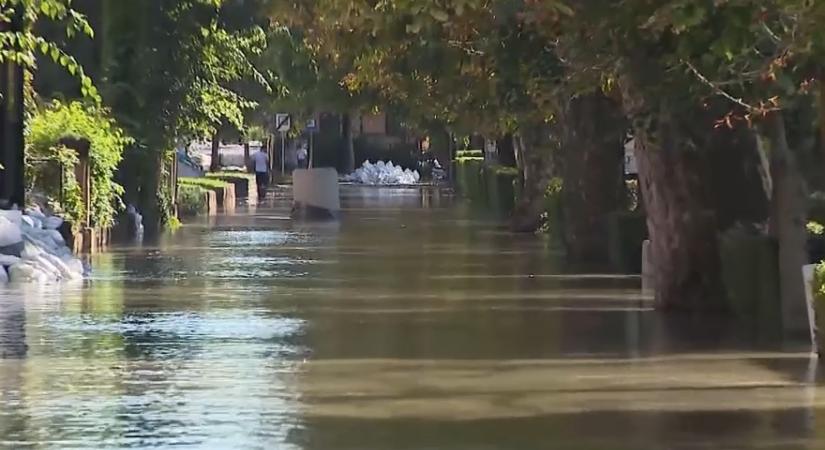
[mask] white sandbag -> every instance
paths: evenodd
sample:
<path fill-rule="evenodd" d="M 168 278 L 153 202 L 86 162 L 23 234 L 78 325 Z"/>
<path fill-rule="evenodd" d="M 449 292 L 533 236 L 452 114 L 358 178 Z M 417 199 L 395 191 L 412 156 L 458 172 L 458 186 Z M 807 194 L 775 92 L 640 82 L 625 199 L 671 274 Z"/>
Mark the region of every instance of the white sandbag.
<path fill-rule="evenodd" d="M 22 250 L 21 254 L 21 258 L 25 260 L 33 260 L 38 256 L 43 253 L 43 249 L 39 246 L 30 240 L 27 240 L 24 244 L 23 252 Z"/>
<path fill-rule="evenodd" d="M 49 254 L 45 253 L 40 256 L 50 263 L 59 271 L 62 278 L 69 279 L 73 279 L 82 277 L 82 273 L 77 273 L 70 268 L 66 263 L 56 256 Z"/>
<path fill-rule="evenodd" d="M 80 260 L 76 258 L 72 257 L 70 258 L 61 258 L 64 263 L 68 268 L 73 275 L 73 278 L 82 278 L 85 273 L 85 268 Z"/>
<path fill-rule="evenodd" d="M 17 210 L 0 210 L 0 217 L 1 217 L 11 222 L 16 226 L 19 227 L 21 226 L 22 212 Z"/>
<path fill-rule="evenodd" d="M 23 261 L 10 267 L 8 271 L 9 281 L 13 283 L 23 283 L 42 282 L 46 282 L 48 277 L 45 273 L 36 266 L 29 262 Z"/>
<path fill-rule="evenodd" d="M 7 267 L 11 266 L 20 262 L 21 258 L 11 255 L 6 255 L 0 254 L 0 266 Z"/>
<path fill-rule="evenodd" d="M 52 239 L 58 246 L 62 247 L 66 246 L 65 240 L 60 232 L 55 229 L 48 229 L 44 230 L 44 234 Z"/>
<path fill-rule="evenodd" d="M 39 206 L 33 206 L 33 207 L 26 209 L 24 214 L 31 217 L 35 218 L 42 222 L 44 220 L 45 220 L 47 216 L 43 213 Z"/>
<path fill-rule="evenodd" d="M 417 184 L 420 180 L 420 174 L 416 171 L 412 171 L 408 169 L 404 169 L 400 166 L 396 165 L 391 161 L 386 163 L 382 161 L 378 161 L 375 165 L 366 160 L 355 172 L 343 178 L 346 181 L 370 185 L 412 185 Z"/>
<path fill-rule="evenodd" d="M 0 247 L 8 247 L 19 243 L 23 241 L 22 233 L 20 227 L 4 217 L 0 217 Z"/>
<path fill-rule="evenodd" d="M 23 215 L 21 218 L 22 226 L 27 227 L 33 229 L 41 229 L 43 225 L 42 221 L 36 217 L 29 215 Z"/>
<path fill-rule="evenodd" d="M 64 222 L 62 218 L 55 216 L 51 216 L 43 220 L 43 228 L 50 230 L 56 230 L 61 227 Z"/>
<path fill-rule="evenodd" d="M 32 232 L 24 233 L 24 241 L 32 244 L 37 247 L 42 251 L 54 252 L 60 247 L 53 240 L 50 236 L 43 234 L 43 230 L 38 230 L 38 232 Z"/>
<path fill-rule="evenodd" d="M 50 262 L 46 253 L 44 253 L 29 261 L 38 267 L 44 272 L 49 275 L 50 281 L 55 280 L 59 280 L 62 276 L 61 272 L 55 265 Z"/>

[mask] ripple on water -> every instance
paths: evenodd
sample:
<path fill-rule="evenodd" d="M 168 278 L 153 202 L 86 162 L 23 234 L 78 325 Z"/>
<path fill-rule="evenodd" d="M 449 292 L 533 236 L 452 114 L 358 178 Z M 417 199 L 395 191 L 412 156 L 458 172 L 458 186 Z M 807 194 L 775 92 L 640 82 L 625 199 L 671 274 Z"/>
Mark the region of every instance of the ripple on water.
<path fill-rule="evenodd" d="M 74 314 L 47 315 L 28 327 L 29 357 L 24 360 L 0 360 L 0 401 L 15 408 L 0 408 L 0 447 L 77 448 L 139 448 L 152 447 L 235 448 L 261 448 L 277 444 L 279 448 L 289 448 L 290 435 L 300 427 L 296 413 L 298 398 L 291 387 L 293 375 L 300 370 L 306 351 L 297 341 L 305 325 L 301 320 L 241 310 L 110 315 Z"/>

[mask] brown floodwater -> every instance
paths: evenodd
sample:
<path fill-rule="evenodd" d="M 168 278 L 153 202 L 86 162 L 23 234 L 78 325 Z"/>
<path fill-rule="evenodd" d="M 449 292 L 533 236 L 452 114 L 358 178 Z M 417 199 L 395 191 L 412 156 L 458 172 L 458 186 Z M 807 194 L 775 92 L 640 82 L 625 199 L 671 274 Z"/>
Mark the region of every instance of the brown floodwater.
<path fill-rule="evenodd" d="M 286 191 L 264 205 L 239 207 L 232 213 L 193 223 L 157 242 L 118 247 L 93 259 L 93 279 L 76 285 L 0 289 L 0 448 L 121 448 L 412 449 L 825 449 L 825 380 L 808 351 L 790 350 L 732 324 L 705 318 L 662 317 L 641 293 L 638 277 L 579 273 L 559 265 L 559 256 L 543 238 L 508 234 L 495 219 L 478 217 L 435 188 L 391 189 L 345 187 L 343 192 L 345 211 L 339 224 L 301 224 L 290 222 Z"/>

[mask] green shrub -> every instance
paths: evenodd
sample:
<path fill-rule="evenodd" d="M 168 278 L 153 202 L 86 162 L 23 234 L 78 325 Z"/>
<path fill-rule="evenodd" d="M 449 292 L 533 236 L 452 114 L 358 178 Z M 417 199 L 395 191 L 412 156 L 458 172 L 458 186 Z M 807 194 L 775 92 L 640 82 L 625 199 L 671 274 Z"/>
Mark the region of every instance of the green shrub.
<path fill-rule="evenodd" d="M 238 179 L 249 180 L 253 182 L 255 181 L 255 175 L 250 173 L 242 172 L 230 172 L 224 171 L 222 172 L 211 172 L 206 174 L 205 177 L 208 178 L 222 180 L 227 180 Z"/>
<path fill-rule="evenodd" d="M 208 207 L 207 201 L 208 189 L 198 185 L 180 184 L 178 191 L 178 196 L 177 200 L 179 213 L 183 216 L 193 216 L 206 214 Z"/>
<path fill-rule="evenodd" d="M 822 223 L 825 222 L 825 192 L 813 192 L 809 197 L 809 216 L 810 220 Z"/>
<path fill-rule="evenodd" d="M 464 158 L 481 158 L 483 161 L 484 154 L 484 150 L 457 150 L 455 154 L 455 159 L 458 160 Z"/>
<path fill-rule="evenodd" d="M 517 168 L 499 165 L 490 165 L 485 168 L 485 182 L 489 204 L 494 211 L 508 216 L 516 206 L 516 183 L 518 179 L 519 172 Z"/>
<path fill-rule="evenodd" d="M 818 263 L 814 271 L 813 292 L 816 303 L 825 305 L 825 283 L 825 261 Z"/>
<path fill-rule="evenodd" d="M 473 202 L 478 203 L 486 198 L 486 190 L 484 184 L 483 166 L 484 158 L 468 157 L 462 157 L 455 160 L 455 164 L 456 188 L 461 195 Z"/>
<path fill-rule="evenodd" d="M 108 109 L 98 106 L 76 102 L 65 104 L 58 100 L 38 108 L 28 124 L 26 141 L 27 171 L 28 188 L 44 194 L 53 209 L 75 224 L 79 224 L 83 218 L 83 206 L 79 187 L 74 174 L 74 166 L 77 161 L 75 152 L 61 145 L 60 141 L 65 138 L 85 139 L 90 142 L 91 188 L 91 224 L 103 228 L 111 227 L 114 223 L 116 214 L 123 206 L 121 198 L 123 187 L 114 182 L 114 175 L 125 148 L 133 142 L 117 124 Z"/>
<path fill-rule="evenodd" d="M 560 239 L 562 235 L 562 226 L 563 222 L 561 217 L 562 213 L 562 202 L 563 180 L 559 177 L 555 177 L 550 180 L 545 191 L 544 200 L 543 224 L 541 230 L 544 233 L 551 233 Z"/>
<path fill-rule="evenodd" d="M 221 179 L 204 177 L 181 177 L 177 180 L 180 186 L 195 186 L 210 190 L 215 190 L 215 191 L 224 189 L 229 186 L 229 183 Z"/>

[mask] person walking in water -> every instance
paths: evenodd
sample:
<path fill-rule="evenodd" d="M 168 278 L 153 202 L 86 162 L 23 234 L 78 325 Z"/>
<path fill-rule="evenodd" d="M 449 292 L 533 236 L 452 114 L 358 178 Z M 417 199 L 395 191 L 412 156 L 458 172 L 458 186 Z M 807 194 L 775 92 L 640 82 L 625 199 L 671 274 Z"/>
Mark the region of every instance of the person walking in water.
<path fill-rule="evenodd" d="M 307 163 L 308 153 L 306 147 L 302 144 L 298 150 L 297 153 L 298 169 L 307 169 Z"/>
<path fill-rule="evenodd" d="M 266 196 L 266 192 L 269 182 L 269 158 L 263 146 L 258 151 L 253 155 L 253 159 L 256 176 L 256 181 L 259 197 L 264 199 Z"/>

